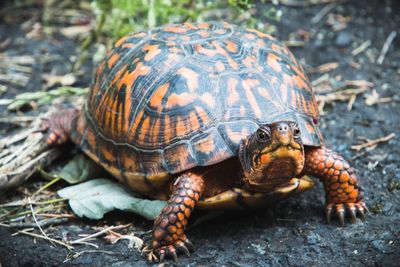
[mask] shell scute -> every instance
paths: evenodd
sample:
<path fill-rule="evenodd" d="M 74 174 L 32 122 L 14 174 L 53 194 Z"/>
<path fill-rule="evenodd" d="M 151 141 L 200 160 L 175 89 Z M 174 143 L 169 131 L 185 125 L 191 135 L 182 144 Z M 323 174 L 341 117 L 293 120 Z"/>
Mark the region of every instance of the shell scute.
<path fill-rule="evenodd" d="M 198 165 L 198 163 L 195 157 L 192 152 L 189 142 L 181 142 L 170 147 L 165 148 L 164 152 L 164 156 L 167 167 L 170 172 L 180 172 L 189 169 Z"/>
<path fill-rule="evenodd" d="M 234 156 L 234 152 L 230 150 L 229 146 L 227 146 L 225 140 L 218 131 L 217 129 L 212 128 L 205 132 L 200 133 L 193 137 L 191 141 L 191 145 L 197 160 L 199 166 L 211 165 L 219 162 L 227 158 Z"/>

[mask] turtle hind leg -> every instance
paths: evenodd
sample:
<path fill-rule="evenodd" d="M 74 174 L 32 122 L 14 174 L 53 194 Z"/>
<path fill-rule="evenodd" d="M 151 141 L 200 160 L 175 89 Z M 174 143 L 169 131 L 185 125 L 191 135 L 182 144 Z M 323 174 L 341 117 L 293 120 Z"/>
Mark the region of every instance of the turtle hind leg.
<path fill-rule="evenodd" d="M 177 258 L 177 252 L 182 252 L 189 256 L 190 256 L 189 250 L 193 250 L 193 246 L 184 233 L 184 229 L 191 214 L 200 197 L 204 190 L 204 182 L 202 177 L 198 175 L 190 173 L 184 173 L 176 179 L 173 185 L 171 196 L 166 207 L 161 212 L 154 222 L 152 247 L 159 256 L 161 263 L 166 256 L 171 256 L 176 262 Z"/>
<path fill-rule="evenodd" d="M 41 124 L 40 129 L 44 134 L 44 140 L 50 145 L 60 145 L 66 143 L 69 139 L 72 127 L 72 121 L 79 115 L 79 110 L 74 108 L 69 108 L 67 109 L 63 109 L 50 114 L 50 116 L 42 119 L 42 123 Z"/>

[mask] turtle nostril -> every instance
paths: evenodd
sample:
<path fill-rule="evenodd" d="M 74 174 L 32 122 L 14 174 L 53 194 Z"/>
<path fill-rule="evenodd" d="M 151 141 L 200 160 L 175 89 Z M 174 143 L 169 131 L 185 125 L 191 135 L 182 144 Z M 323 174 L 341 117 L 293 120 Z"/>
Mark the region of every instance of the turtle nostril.
<path fill-rule="evenodd" d="M 288 131 L 288 126 L 284 125 L 282 125 L 278 127 L 278 129 L 280 132 L 284 132 Z"/>

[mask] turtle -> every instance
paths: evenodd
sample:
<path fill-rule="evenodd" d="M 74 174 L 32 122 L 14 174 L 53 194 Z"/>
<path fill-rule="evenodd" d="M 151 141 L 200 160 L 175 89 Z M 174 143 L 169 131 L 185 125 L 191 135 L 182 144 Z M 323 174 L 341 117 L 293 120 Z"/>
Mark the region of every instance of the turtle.
<path fill-rule="evenodd" d="M 224 22 L 171 24 L 127 35 L 116 42 L 113 48 L 97 68 L 87 100 L 82 107 L 59 110 L 43 121 L 42 126 L 46 142 L 51 145 L 59 145 L 71 140 L 85 153 L 120 181 L 141 195 L 169 201 L 154 222 L 151 246 L 162 261 L 166 256 L 176 259 L 178 252 L 190 255 L 194 247 L 185 234 L 185 227 L 195 207 L 203 209 L 228 209 L 258 207 L 310 189 L 315 184 L 308 176 L 316 177 L 323 183 L 326 195 L 325 213 L 329 224 L 333 213 L 337 216 L 341 225 L 345 225 L 345 214 L 355 223 L 357 216 L 364 220 L 367 208 L 362 196 L 362 189 L 354 170 L 344 158 L 332 149 L 326 147 L 318 125 L 319 117 L 315 96 L 304 70 L 286 46 L 270 35 L 254 29 L 249 29 Z"/>

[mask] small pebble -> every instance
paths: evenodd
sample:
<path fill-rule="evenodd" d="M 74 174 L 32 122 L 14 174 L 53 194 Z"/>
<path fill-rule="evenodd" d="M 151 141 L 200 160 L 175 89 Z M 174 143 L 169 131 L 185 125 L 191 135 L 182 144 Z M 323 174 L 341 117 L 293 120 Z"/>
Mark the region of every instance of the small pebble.
<path fill-rule="evenodd" d="M 320 242 L 321 238 L 317 233 L 311 232 L 310 233 L 307 237 L 307 244 L 312 245 L 314 245 Z"/>
<path fill-rule="evenodd" d="M 346 31 L 341 31 L 336 37 L 335 41 L 335 45 L 339 47 L 345 47 L 349 46 L 352 42 L 353 41 L 353 37 L 352 34 Z"/>

